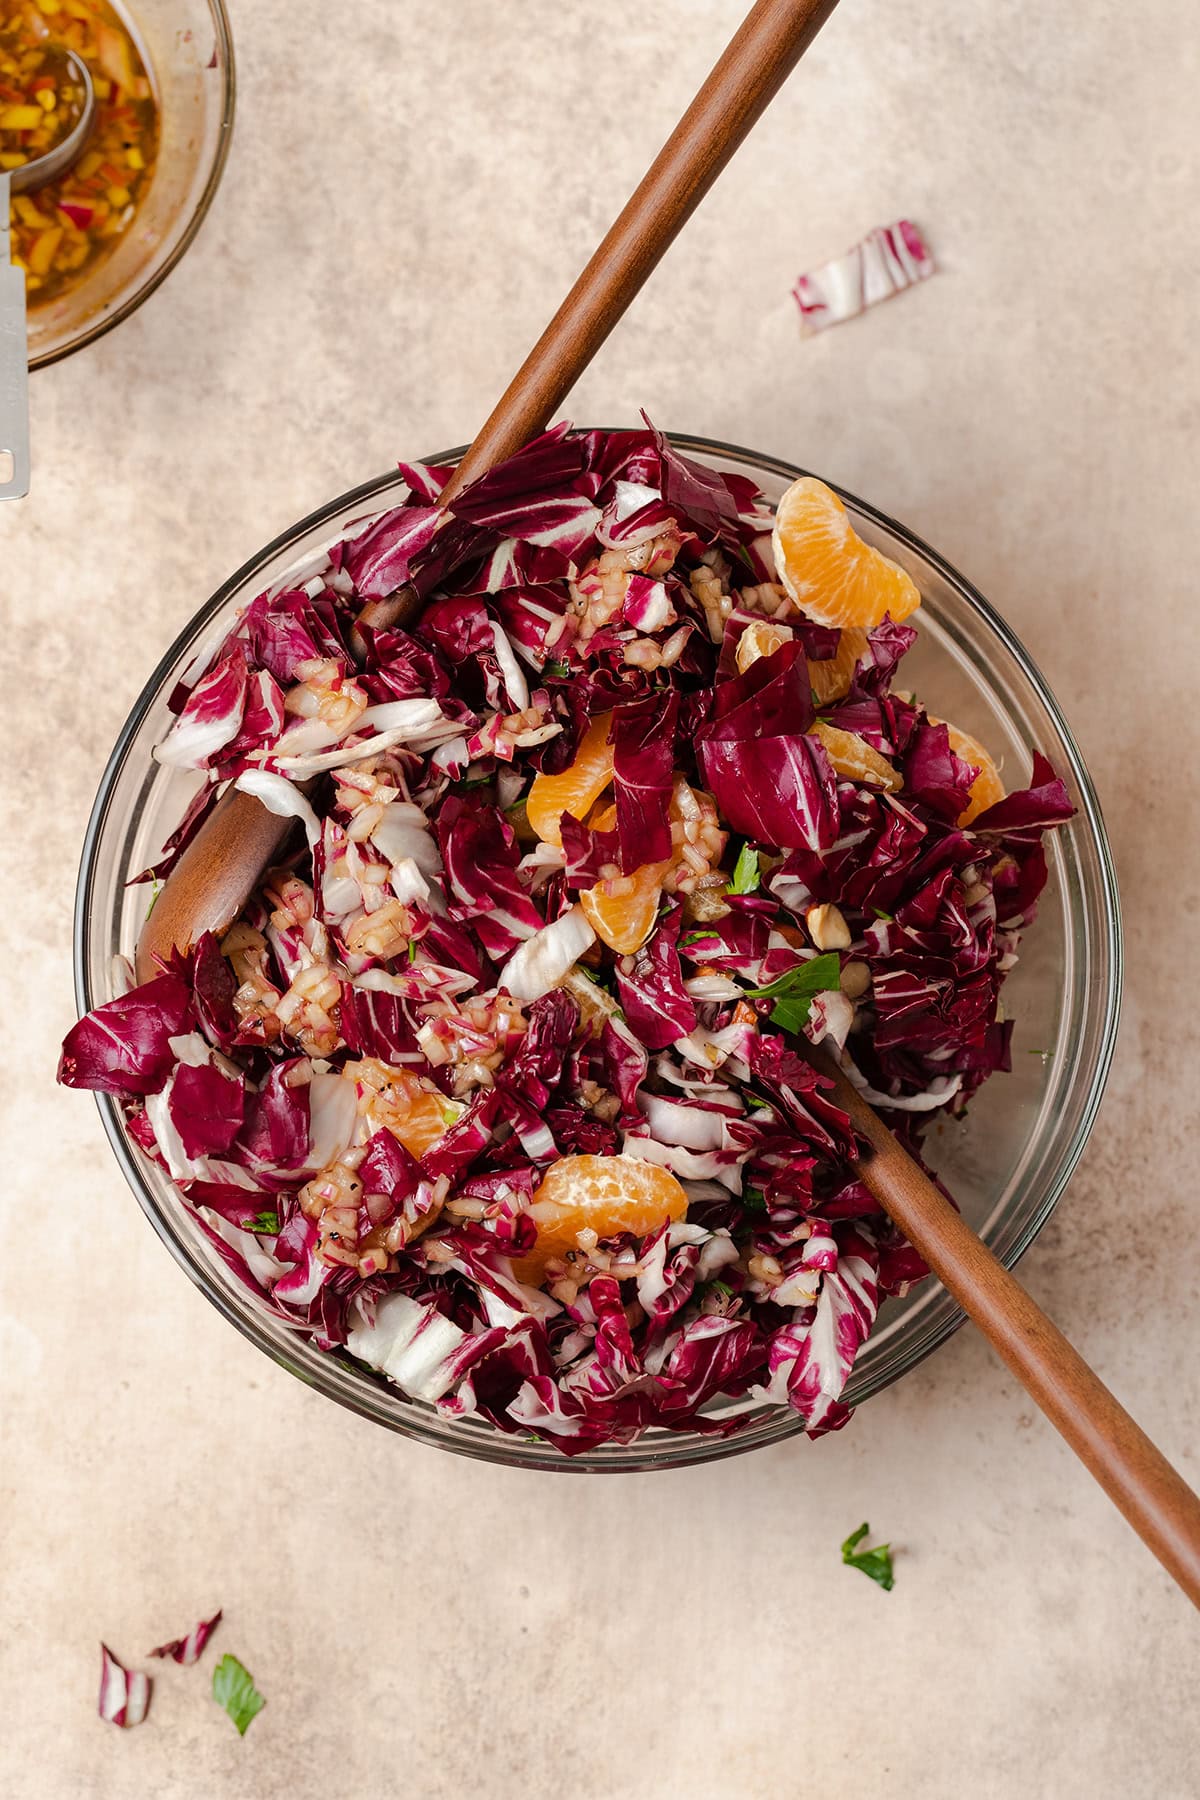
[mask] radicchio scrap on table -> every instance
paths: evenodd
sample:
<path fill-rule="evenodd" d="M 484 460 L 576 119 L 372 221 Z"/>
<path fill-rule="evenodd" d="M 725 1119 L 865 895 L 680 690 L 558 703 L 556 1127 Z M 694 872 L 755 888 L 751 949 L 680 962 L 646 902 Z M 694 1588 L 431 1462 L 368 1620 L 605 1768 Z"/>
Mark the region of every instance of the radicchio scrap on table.
<path fill-rule="evenodd" d="M 819 735 L 811 672 L 838 652 L 840 635 L 788 612 L 788 640 L 738 672 L 741 631 L 783 603 L 771 558 L 771 513 L 748 477 L 700 465 L 649 424 L 614 434 L 555 426 L 440 508 L 447 468 L 404 464 L 410 495 L 255 600 L 179 681 L 159 760 L 195 774 L 196 790 L 151 875 L 166 876 L 228 782 L 292 821 L 290 838 L 229 936 L 207 934 L 142 984 L 95 1008 L 66 1034 L 59 1079 L 116 1097 L 134 1144 L 175 1179 L 214 1257 L 274 1320 L 367 1367 L 420 1403 L 578 1454 L 655 1429 L 731 1434 L 765 1406 L 791 1407 L 814 1437 L 846 1421 L 845 1386 L 882 1303 L 926 1273 L 858 1177 L 855 1132 L 789 1034 L 825 1039 L 916 1155 L 931 1120 L 962 1112 L 988 1073 L 1009 1067 L 1012 1026 L 998 1000 L 1047 875 L 1042 834 L 1072 816 L 1066 786 L 1038 754 L 1030 783 L 961 827 L 976 769 L 952 750 L 948 730 L 891 685 L 916 631 L 884 619 L 821 721 L 860 738 L 898 771 L 898 792 L 838 774 Z M 621 1155 L 669 1172 L 685 1186 L 687 1215 L 644 1236 L 618 1231 L 535 1285 L 539 1183 L 559 1157 Z M 929 271 L 925 248 L 903 221 L 800 286 L 814 329 Z M 558 844 L 540 839 L 525 810 L 534 778 L 566 770 L 590 723 L 610 717 L 613 815 L 563 813 Z M 596 895 L 650 867 L 668 884 L 642 946 L 617 955 L 597 935 Z M 122 1725 L 144 1717 L 151 1684 L 105 1652 L 101 1715 Z M 426 604 L 406 628 L 373 629 L 359 614 L 406 583 Z M 839 909 L 851 947 L 822 951 L 809 916 L 815 905 Z M 716 801 L 719 873 L 701 856 L 696 793 Z M 194 1662 L 221 1614 L 152 1653 Z"/>
<path fill-rule="evenodd" d="M 902 219 L 875 229 L 844 254 L 798 277 L 792 292 L 800 312 L 801 334 L 808 336 L 855 317 L 873 305 L 935 274 L 935 261 L 921 233 L 911 220 Z"/>
<path fill-rule="evenodd" d="M 149 1710 L 153 1684 L 151 1678 L 144 1672 L 126 1669 L 108 1647 L 101 1642 L 102 1665 L 98 1705 L 100 1719 L 123 1728 L 130 1728 L 143 1722 Z"/>
<path fill-rule="evenodd" d="M 185 1636 L 168 1642 L 151 1651 L 150 1655 L 159 1659 L 169 1657 L 180 1665 L 191 1666 L 199 1660 L 210 1638 L 223 1618 L 222 1609 L 210 1618 L 199 1621 Z"/>

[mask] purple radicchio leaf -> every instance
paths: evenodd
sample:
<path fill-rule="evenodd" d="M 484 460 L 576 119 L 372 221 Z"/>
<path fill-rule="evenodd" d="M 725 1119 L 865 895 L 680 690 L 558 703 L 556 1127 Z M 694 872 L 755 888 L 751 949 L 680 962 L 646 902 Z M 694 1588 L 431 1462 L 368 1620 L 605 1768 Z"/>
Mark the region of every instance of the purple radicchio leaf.
<path fill-rule="evenodd" d="M 191 986 L 177 974 L 168 972 L 89 1012 L 65 1036 L 57 1077 L 62 1085 L 122 1095 L 144 1095 L 159 1092 L 176 1061 L 169 1041 L 189 1029 L 193 1016 Z"/>
<path fill-rule="evenodd" d="M 647 943 L 634 955 L 621 958 L 617 964 L 617 981 L 621 1004 L 631 1030 L 648 1051 L 664 1048 L 689 1034 L 696 1027 L 696 1007 L 683 986 L 683 973 L 677 948 L 683 909 L 677 905 L 663 915 Z"/>

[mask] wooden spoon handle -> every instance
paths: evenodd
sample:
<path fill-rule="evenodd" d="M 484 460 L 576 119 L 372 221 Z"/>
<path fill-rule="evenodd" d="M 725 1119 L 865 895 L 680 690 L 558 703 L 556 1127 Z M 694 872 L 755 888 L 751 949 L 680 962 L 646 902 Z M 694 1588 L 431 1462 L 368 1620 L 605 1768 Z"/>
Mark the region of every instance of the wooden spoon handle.
<path fill-rule="evenodd" d="M 1011 1273 L 995 1257 L 830 1058 L 817 1051 L 811 1059 L 835 1084 L 834 1098 L 872 1149 L 859 1167 L 862 1181 L 984 1335 L 1139 1535 L 1196 1606 L 1200 1607 L 1200 1499 Z"/>
<path fill-rule="evenodd" d="M 652 166 L 493 411 L 442 495 L 446 500 L 496 462 L 512 454 L 545 425 L 816 34 L 837 0 L 757 0 Z M 290 821 L 274 818 L 250 795 L 233 790 L 223 797 L 172 872 L 142 932 L 136 952 L 137 978 L 147 980 L 175 946 L 186 950 L 205 929 L 220 930 L 230 924 L 287 835 Z M 390 596 L 366 604 L 357 624 L 379 631 L 411 622 L 421 609 L 423 597 L 408 583 Z"/>
<path fill-rule="evenodd" d="M 783 83 L 832 10 L 836 0 L 757 0 L 650 168 L 491 413 L 442 495 L 446 500 L 545 427 L 682 228 Z"/>

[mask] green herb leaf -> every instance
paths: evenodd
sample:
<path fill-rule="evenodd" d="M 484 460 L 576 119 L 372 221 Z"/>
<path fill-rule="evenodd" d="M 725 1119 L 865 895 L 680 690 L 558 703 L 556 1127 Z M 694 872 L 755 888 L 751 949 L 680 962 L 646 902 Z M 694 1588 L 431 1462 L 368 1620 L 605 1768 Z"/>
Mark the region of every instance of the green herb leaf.
<path fill-rule="evenodd" d="M 732 879 L 727 890 L 730 894 L 743 895 L 752 893 L 758 889 L 760 883 L 759 852 L 748 844 L 744 844 L 738 858 Z"/>
<path fill-rule="evenodd" d="M 152 913 L 165 884 L 156 878 L 153 882 L 151 896 L 145 917 L 146 921 L 148 921 Z"/>
<path fill-rule="evenodd" d="M 894 915 L 881 909 L 872 907 L 875 918 L 884 922 L 894 922 Z"/>
<path fill-rule="evenodd" d="M 809 1016 L 812 1000 L 818 992 L 836 991 L 840 984 L 840 959 L 836 951 L 827 953 L 799 964 L 767 985 L 746 990 L 754 998 L 770 998 L 775 1002 L 769 1018 L 784 1030 L 794 1033 L 801 1031 Z"/>
<path fill-rule="evenodd" d="M 765 1194 L 763 1190 L 755 1187 L 745 1187 L 742 1194 L 742 1202 L 745 1209 L 754 1212 L 766 1212 Z"/>
<path fill-rule="evenodd" d="M 417 954 L 417 944 L 415 939 L 409 939 L 407 954 L 410 965 L 415 962 Z"/>
<path fill-rule="evenodd" d="M 891 1590 L 894 1584 L 893 1566 L 890 1545 L 886 1544 L 859 1552 L 855 1548 L 869 1532 L 869 1525 L 865 1522 L 843 1542 L 841 1549 L 843 1563 L 860 1570 L 887 1591 Z"/>
<path fill-rule="evenodd" d="M 545 676 L 556 679 L 562 679 L 570 676 L 570 665 L 561 659 L 551 658 L 544 663 L 542 672 Z"/>
<path fill-rule="evenodd" d="M 706 931 L 692 931 L 682 935 L 678 943 L 678 948 L 682 950 L 710 940 L 713 934 Z"/>
<path fill-rule="evenodd" d="M 251 1675 L 233 1655 L 225 1654 L 214 1670 L 212 1686 L 213 1698 L 229 1715 L 240 1735 L 244 1735 L 249 1725 L 266 1703 L 264 1697 L 256 1689 Z"/>
<path fill-rule="evenodd" d="M 264 1211 L 259 1213 L 253 1221 L 249 1223 L 244 1227 L 252 1232 L 264 1235 L 277 1235 L 280 1229 L 278 1214 L 273 1211 Z"/>

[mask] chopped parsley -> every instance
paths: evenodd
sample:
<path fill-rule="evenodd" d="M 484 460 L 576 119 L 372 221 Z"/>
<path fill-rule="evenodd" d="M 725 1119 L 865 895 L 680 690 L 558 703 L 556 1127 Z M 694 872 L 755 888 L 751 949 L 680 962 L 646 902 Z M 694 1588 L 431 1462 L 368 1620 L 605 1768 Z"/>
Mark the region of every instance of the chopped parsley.
<path fill-rule="evenodd" d="M 228 1714 L 240 1734 L 244 1736 L 249 1725 L 266 1704 L 264 1697 L 255 1688 L 252 1676 L 234 1656 L 226 1654 L 214 1670 L 212 1686 L 213 1698 Z"/>
<path fill-rule="evenodd" d="M 727 890 L 732 895 L 747 895 L 757 890 L 760 884 L 759 855 L 758 851 L 748 844 L 744 844 L 737 860 L 733 876 Z"/>
<path fill-rule="evenodd" d="M 271 1211 L 263 1211 L 258 1214 L 253 1221 L 247 1223 L 244 1228 L 261 1235 L 277 1235 L 280 1229 L 280 1224 L 277 1212 Z"/>
<path fill-rule="evenodd" d="M 860 1570 L 887 1591 L 891 1590 L 894 1584 L 893 1563 L 889 1544 L 861 1551 L 856 1551 L 856 1546 L 869 1534 L 870 1526 L 865 1522 L 843 1542 L 841 1549 L 843 1563 Z"/>
<path fill-rule="evenodd" d="M 840 983 L 840 958 L 836 952 L 829 952 L 799 964 L 765 986 L 747 989 L 748 995 L 757 998 L 769 998 L 774 1002 L 769 1019 L 784 1030 L 795 1033 L 801 1030 L 808 1019 L 813 999 L 817 993 L 837 990 Z"/>
<path fill-rule="evenodd" d="M 568 677 L 571 672 L 569 664 L 561 659 L 551 658 L 544 663 L 542 671 L 543 675 L 553 679 L 563 679 Z"/>

